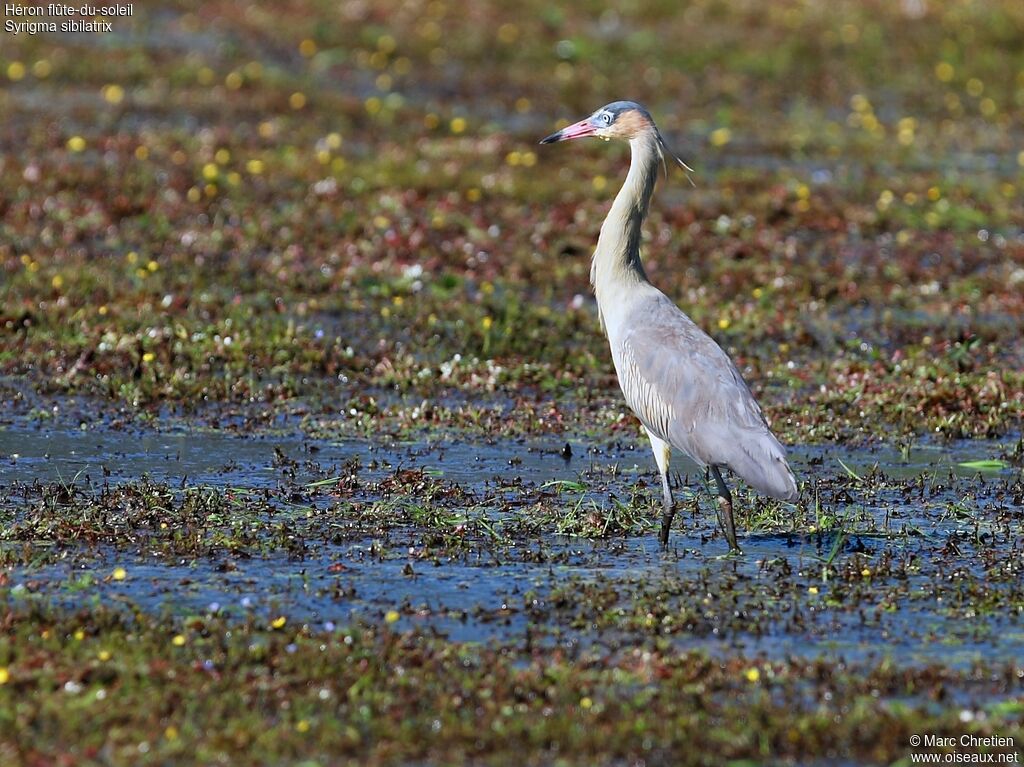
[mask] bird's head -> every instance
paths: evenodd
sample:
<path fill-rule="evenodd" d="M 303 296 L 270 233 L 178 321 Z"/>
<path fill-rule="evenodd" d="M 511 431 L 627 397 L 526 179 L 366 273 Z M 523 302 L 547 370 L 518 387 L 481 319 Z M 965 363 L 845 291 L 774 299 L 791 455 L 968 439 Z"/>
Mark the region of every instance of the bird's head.
<path fill-rule="evenodd" d="M 590 136 L 601 138 L 605 140 L 617 139 L 629 141 L 647 139 L 653 140 L 664 158 L 665 154 L 687 171 L 693 171 L 668 148 L 650 113 L 643 106 L 631 101 L 616 101 L 603 106 L 588 117 L 564 128 L 542 139 L 540 144 L 547 144 Z"/>
<path fill-rule="evenodd" d="M 588 117 L 542 139 L 540 144 L 546 144 L 589 136 L 595 136 L 606 140 L 615 139 L 630 140 L 648 134 L 657 134 L 657 129 L 648 111 L 639 104 L 629 101 L 617 101 L 600 108 Z"/>

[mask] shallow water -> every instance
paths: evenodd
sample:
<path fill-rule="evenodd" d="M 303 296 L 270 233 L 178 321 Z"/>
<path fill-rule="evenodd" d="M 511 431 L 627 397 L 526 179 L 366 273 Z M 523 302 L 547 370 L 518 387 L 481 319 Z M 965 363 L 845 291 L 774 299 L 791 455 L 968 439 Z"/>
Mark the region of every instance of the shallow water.
<path fill-rule="evenodd" d="M 269 620 L 277 614 L 316 625 L 380 621 L 391 609 L 400 612 L 398 626 L 440 632 L 457 641 L 513 641 L 625 647 L 663 640 L 712 652 L 739 647 L 750 654 L 861 657 L 890 656 L 906 662 L 968 664 L 980 659 L 1011 660 L 1024 656 L 1019 583 L 987 577 L 984 551 L 992 548 L 996 559 L 1021 555 L 986 510 L 961 518 L 948 511 L 967 496 L 978 510 L 998 507 L 1019 470 L 1008 468 L 976 479 L 978 472 L 957 464 L 999 455 L 1001 445 L 976 441 L 949 446 L 920 445 L 904 454 L 889 448 L 800 447 L 791 451 L 797 476 L 825 483 L 882 468 L 891 484 L 918 479 L 933 489 L 918 496 L 887 488 L 840 500 L 858 524 L 873 520 L 876 533 L 749 534 L 742 537 L 743 557 L 727 557 L 709 503 L 681 510 L 669 549 L 663 552 L 654 534 L 593 540 L 543 533 L 496 549 L 482 542 L 457 554 L 433 552 L 417 526 L 400 526 L 363 540 L 316 544 L 301 558 L 278 553 L 248 558 L 228 555 L 180 561 L 104 546 L 67 546 L 58 562 L 8 570 L 13 598 L 49 598 L 64 603 L 131 600 L 145 609 L 192 613 L 213 609 Z M 275 490 L 284 487 L 283 466 L 290 467 L 289 484 L 315 481 L 357 458 L 363 480 L 387 478 L 401 469 L 425 469 L 491 502 L 508 492 L 536 491 L 548 482 L 585 480 L 587 497 L 600 504 L 609 492 L 627 499 L 635 482 L 657 487 L 649 448 L 642 441 L 624 444 L 570 437 L 571 458 L 562 458 L 565 439 L 376 444 L 365 440 L 318 441 L 297 433 L 240 435 L 209 429 L 72 428 L 58 422 L 14 418 L 0 430 L 0 499 L 17 515 L 17 489 L 36 482 L 60 481 L 82 487 L 122 484 L 145 475 L 160 483 Z M 856 556 L 873 563 L 896 561 L 910 564 L 866 591 L 820 578 L 824 560 Z M 666 605 L 672 613 L 692 615 L 689 626 L 639 630 L 631 611 L 640 606 Z M 995 596 L 993 606 L 975 614 L 948 601 L 957 589 L 934 584 L 950 577 L 964 578 L 963 600 L 981 585 Z M 587 601 L 595 588 L 611 594 L 603 609 L 622 612 L 623 621 L 609 621 Z M 569 510 L 581 494 L 568 492 L 559 501 Z M 695 466 L 678 461 L 682 475 L 697 478 Z M 123 566 L 130 577 L 116 582 L 106 576 Z M 509 478 L 522 482 L 512 491 L 500 487 Z M 951 576 L 960 556 L 964 574 Z"/>
<path fill-rule="evenodd" d="M 374 443 L 357 439 L 338 442 L 309 439 L 298 433 L 248 436 L 205 429 L 158 431 L 100 428 L 72 429 L 17 423 L 0 428 L 0 480 L 7 482 L 62 481 L 106 479 L 111 482 L 134 480 L 145 474 L 156 481 L 178 484 L 187 479 L 190 483 L 232 487 L 273 487 L 276 483 L 275 450 L 294 461 L 314 460 L 324 466 L 337 465 L 356 458 L 363 464 L 376 463 L 378 468 L 368 470 L 373 477 L 397 467 L 428 469 L 452 480 L 474 486 L 512 473 L 528 482 L 573 479 L 593 463 L 616 464 L 626 471 L 647 471 L 650 455 L 647 445 L 590 446 L 578 439 L 568 440 L 573 455 L 567 459 L 561 456 L 567 441 L 560 437 L 539 441 Z M 696 470 L 694 465 L 679 459 L 679 470 Z"/>
<path fill-rule="evenodd" d="M 443 440 L 428 442 L 372 442 L 355 438 L 341 442 L 311 439 L 297 432 L 245 434 L 205 428 L 146 429 L 135 427 L 117 428 L 104 425 L 74 427 L 65 423 L 17 418 L 0 427 L 0 482 L 98 480 L 105 477 L 111 482 L 136 479 L 145 474 L 155 481 L 223 486 L 266 487 L 275 485 L 275 449 L 295 461 L 314 460 L 323 465 L 339 464 L 357 457 L 362 463 L 378 462 L 382 471 L 396 467 L 428 469 L 454 481 L 475 487 L 497 477 L 515 476 L 531 483 L 573 479 L 591 466 L 614 467 L 625 473 L 654 473 L 654 462 L 646 441 L 616 442 L 596 441 L 584 437 L 555 435 L 543 440 Z M 800 476 L 815 462 L 834 469 L 844 464 L 856 473 L 878 466 L 894 477 L 909 477 L 925 472 L 953 472 L 964 477 L 978 473 L 960 463 L 993 458 L 1005 449 L 1001 443 L 967 441 L 948 446 L 917 444 L 905 453 L 884 445 L 856 450 L 817 445 L 792 447 L 788 450 L 794 470 Z M 699 474 L 698 467 L 683 456 L 675 455 L 672 470 L 683 475 Z M 1015 470 L 1009 467 L 992 475 L 1011 476 Z M 572 455 L 562 457 L 567 444 Z"/>

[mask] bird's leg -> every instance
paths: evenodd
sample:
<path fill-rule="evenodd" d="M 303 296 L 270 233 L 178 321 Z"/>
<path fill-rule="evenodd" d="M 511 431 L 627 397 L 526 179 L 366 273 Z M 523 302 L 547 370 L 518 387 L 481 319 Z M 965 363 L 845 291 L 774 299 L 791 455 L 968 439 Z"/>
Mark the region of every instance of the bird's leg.
<path fill-rule="evenodd" d="M 663 494 L 663 501 L 662 524 L 660 536 L 660 540 L 663 546 L 667 545 L 671 525 L 675 512 L 675 504 L 669 480 L 669 469 L 671 454 L 671 445 L 647 430 L 662 482 Z"/>
<path fill-rule="evenodd" d="M 671 526 L 675 512 L 675 504 L 669 481 L 667 466 L 666 469 L 661 475 L 663 490 L 663 501 L 662 524 L 660 535 L 660 541 L 663 546 L 667 546 Z"/>
<path fill-rule="evenodd" d="M 717 514 L 720 525 L 731 549 L 738 552 L 740 549 L 737 542 L 733 514 L 732 498 L 730 492 L 723 479 L 719 468 L 712 464 L 710 468 L 717 485 L 718 495 L 718 503 Z"/>

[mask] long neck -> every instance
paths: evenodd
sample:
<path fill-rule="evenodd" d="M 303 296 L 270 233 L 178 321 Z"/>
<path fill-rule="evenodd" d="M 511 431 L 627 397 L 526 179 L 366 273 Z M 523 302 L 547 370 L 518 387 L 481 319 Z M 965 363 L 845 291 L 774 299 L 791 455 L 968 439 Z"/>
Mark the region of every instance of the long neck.
<path fill-rule="evenodd" d="M 640 255 L 641 227 L 647 213 L 657 177 L 661 158 L 655 134 L 651 130 L 631 140 L 631 164 L 626 180 L 616 197 L 602 226 L 592 263 L 591 278 L 600 306 L 602 295 L 620 285 L 638 282 L 647 282 Z"/>

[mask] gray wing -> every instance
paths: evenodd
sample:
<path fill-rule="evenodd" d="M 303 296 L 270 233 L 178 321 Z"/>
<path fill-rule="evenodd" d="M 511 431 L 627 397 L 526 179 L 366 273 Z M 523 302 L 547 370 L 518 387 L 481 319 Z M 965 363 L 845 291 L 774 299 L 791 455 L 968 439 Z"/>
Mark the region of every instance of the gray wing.
<path fill-rule="evenodd" d="M 619 380 L 627 402 L 644 426 L 703 465 L 726 466 L 754 488 L 773 497 L 790 500 L 797 498 L 796 482 L 785 458 L 785 451 L 770 430 L 756 401 L 729 356 L 664 295 L 658 292 L 640 303 L 626 316 L 625 329 L 613 349 Z"/>

